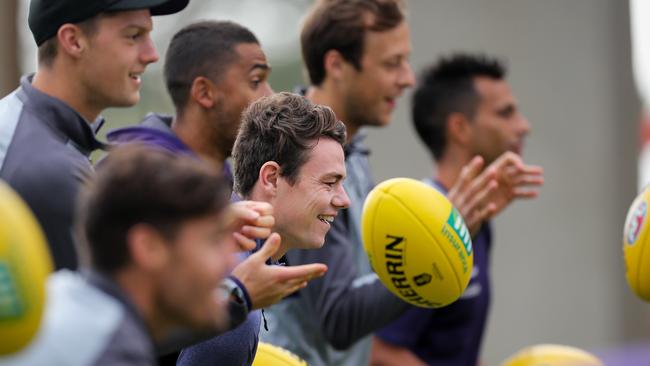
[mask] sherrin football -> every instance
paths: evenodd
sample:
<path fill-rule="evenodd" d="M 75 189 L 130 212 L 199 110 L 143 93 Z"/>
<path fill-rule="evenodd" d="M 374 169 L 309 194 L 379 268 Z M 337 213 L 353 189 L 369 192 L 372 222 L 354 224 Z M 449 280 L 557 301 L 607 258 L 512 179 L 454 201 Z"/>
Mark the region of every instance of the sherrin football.
<path fill-rule="evenodd" d="M 30 343 L 39 328 L 45 304 L 45 286 L 47 277 L 52 270 L 52 264 L 44 235 L 33 214 L 22 200 L 8 185 L 0 180 L 0 355 L 7 355 L 17 352 Z"/>
<path fill-rule="evenodd" d="M 595 356 L 583 350 L 570 346 L 551 344 L 541 344 L 524 348 L 503 362 L 501 366 L 603 366 L 603 363 Z"/>
<path fill-rule="evenodd" d="M 259 342 L 256 354 L 252 366 L 307 366 L 307 363 L 294 354 L 282 348 L 263 342 Z"/>
<path fill-rule="evenodd" d="M 420 307 L 432 308 L 445 306 L 457 300 L 468 285 L 473 264 L 473 255 L 471 237 L 462 217 L 445 196 L 434 188 L 422 182 L 407 178 L 394 178 L 381 183 L 372 190 L 365 201 L 362 216 L 362 238 L 366 252 L 372 267 L 385 286 L 392 292 L 407 302 Z"/>

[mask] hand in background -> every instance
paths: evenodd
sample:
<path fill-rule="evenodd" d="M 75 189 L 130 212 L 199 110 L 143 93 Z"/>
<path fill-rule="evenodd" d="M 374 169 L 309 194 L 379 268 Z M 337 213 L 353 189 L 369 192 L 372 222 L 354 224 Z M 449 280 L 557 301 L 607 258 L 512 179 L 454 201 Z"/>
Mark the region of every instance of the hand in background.
<path fill-rule="evenodd" d="M 484 161 L 480 156 L 475 156 L 468 164 L 464 166 L 458 178 L 449 191 L 447 197 L 462 216 L 472 236 L 478 232 L 483 222 L 493 216 L 497 208 L 495 204 L 489 203 L 490 196 L 497 188 L 496 171 L 483 171 Z"/>
<path fill-rule="evenodd" d="M 474 157 L 461 171 L 459 177 L 448 193 L 448 197 L 452 203 L 461 214 L 472 236 L 476 234 L 484 221 L 488 220 L 495 216 L 508 206 L 515 199 L 530 199 L 538 196 L 540 187 L 544 181 L 542 168 L 538 166 L 525 164 L 520 156 L 512 152 L 506 152 L 486 168 L 483 170 L 484 160 L 479 156 Z"/>
<path fill-rule="evenodd" d="M 487 174 L 494 174 L 497 182 L 497 186 L 489 196 L 489 200 L 490 204 L 494 205 L 495 209 L 490 218 L 499 213 L 511 203 L 514 199 L 527 199 L 536 198 L 539 194 L 539 189 L 544 182 L 542 167 L 533 165 L 527 165 L 519 155 L 511 152 L 506 152 L 485 169 Z"/>

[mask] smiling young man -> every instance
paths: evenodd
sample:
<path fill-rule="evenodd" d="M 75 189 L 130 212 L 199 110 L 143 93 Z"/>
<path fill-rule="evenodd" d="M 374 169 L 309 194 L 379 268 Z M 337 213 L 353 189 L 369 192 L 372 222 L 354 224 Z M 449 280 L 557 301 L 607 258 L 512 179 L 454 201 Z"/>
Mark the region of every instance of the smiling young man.
<path fill-rule="evenodd" d="M 349 206 L 349 199 L 343 187 L 343 181 L 346 176 L 343 148 L 346 134 L 344 124 L 338 120 L 330 108 L 314 104 L 299 95 L 284 92 L 262 98 L 252 103 L 243 114 L 240 130 L 233 149 L 233 157 L 235 176 L 235 191 L 244 199 L 267 203 L 272 206 L 275 220 L 272 229 L 275 233 L 270 236 L 261 251 L 267 246 L 269 241 L 281 243 L 279 247 L 269 258 L 276 263 L 288 250 L 296 248 L 317 249 L 323 246 L 326 235 L 339 211 Z M 248 321 L 242 327 L 235 329 L 226 343 L 223 339 L 228 333 L 184 350 L 179 359 L 179 365 L 250 365 L 254 359 L 247 353 L 239 354 L 237 350 L 255 340 L 251 356 L 255 355 L 259 326 L 258 320 L 254 335 L 240 330 L 252 322 Z M 306 282 L 298 278 L 289 282 L 296 284 L 295 290 L 305 287 Z M 289 272 L 298 270 L 304 266 L 275 266 Z M 312 266 L 322 266 L 322 264 L 308 264 Z M 320 277 L 322 272 L 312 275 Z"/>
<path fill-rule="evenodd" d="M 30 2 L 29 25 L 38 48 L 38 68 L 36 74 L 24 76 L 18 89 L 0 101 L 0 111 L 4 117 L 0 123 L 0 177 L 19 193 L 35 214 L 46 235 L 56 268 L 76 268 L 78 263 L 72 232 L 73 210 L 76 194 L 82 178 L 92 171 L 88 157 L 92 151 L 104 146 L 94 138 L 95 131 L 103 122 L 99 115 L 104 108 L 131 106 L 138 102 L 142 74 L 148 65 L 159 58 L 151 39 L 152 15 L 172 14 L 183 9 L 190 0 L 129 0 L 107 1 L 67 0 L 48 1 L 34 0 Z"/>
<path fill-rule="evenodd" d="M 346 132 L 344 124 L 337 118 L 329 107 L 314 104 L 305 98 L 295 94 L 283 92 L 254 102 L 242 116 L 242 125 L 233 150 L 235 169 L 235 191 L 247 199 L 271 203 L 276 221 L 272 229 L 282 237 L 281 247 L 271 259 L 278 260 L 290 249 L 317 249 L 323 246 L 326 235 L 339 211 L 349 206 L 349 199 L 343 186 L 346 173 L 343 148 Z"/>

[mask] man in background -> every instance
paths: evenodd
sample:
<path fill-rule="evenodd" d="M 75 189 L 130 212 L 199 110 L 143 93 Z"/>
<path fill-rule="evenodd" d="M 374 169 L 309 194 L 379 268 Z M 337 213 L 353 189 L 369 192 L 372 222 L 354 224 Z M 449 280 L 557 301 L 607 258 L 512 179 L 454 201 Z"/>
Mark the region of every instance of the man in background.
<path fill-rule="evenodd" d="M 520 113 L 517 102 L 505 77 L 506 69 L 497 59 L 481 55 L 458 54 L 442 59 L 425 70 L 414 94 L 412 108 L 413 122 L 418 135 L 435 160 L 435 175 L 426 181 L 445 194 L 460 182 L 467 181 L 467 166 L 488 167 L 480 174 L 493 174 L 496 184 L 490 200 L 489 214 L 471 228 L 474 252 L 474 264 L 469 285 L 457 302 L 438 309 L 412 308 L 396 321 L 375 334 L 372 352 L 372 365 L 400 366 L 405 365 L 477 365 L 490 302 L 489 266 L 492 243 L 492 232 L 489 220 L 500 212 L 516 199 L 535 198 L 538 194 L 538 187 L 543 183 L 542 168 L 525 165 L 520 157 L 526 137 L 530 131 L 529 121 Z"/>

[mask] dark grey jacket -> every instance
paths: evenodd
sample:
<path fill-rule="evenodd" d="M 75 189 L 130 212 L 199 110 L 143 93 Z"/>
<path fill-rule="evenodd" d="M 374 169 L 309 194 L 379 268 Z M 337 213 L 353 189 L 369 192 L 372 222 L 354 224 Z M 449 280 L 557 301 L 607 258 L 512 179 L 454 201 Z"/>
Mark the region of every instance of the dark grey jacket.
<path fill-rule="evenodd" d="M 77 256 L 72 234 L 73 217 L 76 197 L 81 182 L 92 170 L 88 157 L 93 150 L 103 148 L 103 144 L 97 141 L 92 127 L 84 118 L 64 102 L 36 90 L 31 84 L 32 76 L 23 76 L 20 87 L 0 101 L 0 178 L 6 181 L 23 198 L 34 213 L 44 231 L 47 238 L 56 269 L 66 268 L 77 269 Z M 98 120 L 95 125 L 100 126 L 102 121 Z"/>

